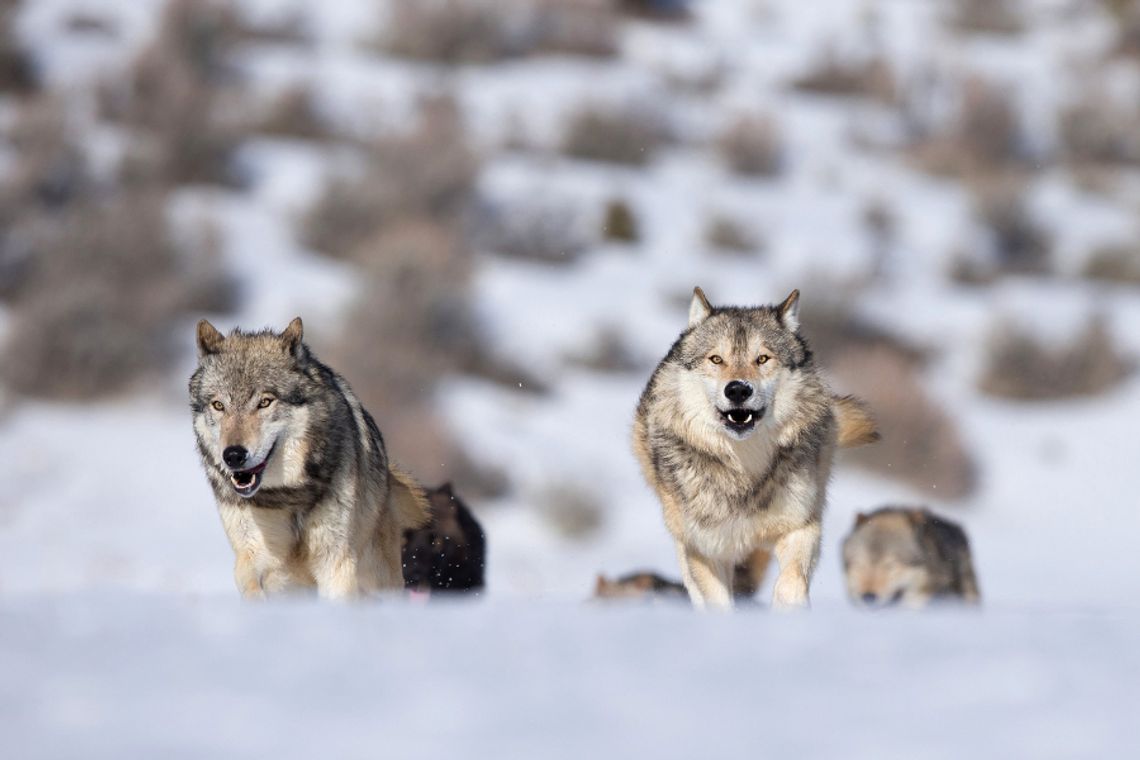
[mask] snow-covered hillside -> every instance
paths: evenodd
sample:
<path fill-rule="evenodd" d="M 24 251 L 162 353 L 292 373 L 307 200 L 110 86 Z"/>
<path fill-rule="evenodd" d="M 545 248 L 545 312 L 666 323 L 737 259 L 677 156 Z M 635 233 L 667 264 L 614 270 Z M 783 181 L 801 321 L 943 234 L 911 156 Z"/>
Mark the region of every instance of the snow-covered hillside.
<path fill-rule="evenodd" d="M 566 209 L 577 255 L 554 263 L 507 255 L 479 237 L 470 287 L 471 304 L 490 345 L 549 389 L 541 395 L 458 374 L 439 383 L 433 409 L 477 466 L 506 473 L 510 487 L 495 498 L 468 499 L 488 532 L 488 593 L 473 604 L 419 606 L 395 599 L 345 609 L 300 600 L 257 607 L 236 602 L 230 553 L 194 448 L 184 385 L 193 365 L 191 314 L 177 367 L 139 392 L 87 404 L 0 396 L 0 753 L 6 757 L 279 755 L 664 756 L 791 753 L 801 757 L 1128 757 L 1139 749 L 1129 719 L 1140 712 L 1140 552 L 1135 467 L 1140 375 L 1091 396 L 1042 401 L 1001 400 L 978 390 L 993 327 L 1012 323 L 1051 346 L 1070 340 L 1096 314 L 1123 355 L 1140 357 L 1140 290 L 1134 281 L 1104 282 L 1083 275 L 1094 252 L 1111 249 L 1136 257 L 1140 179 L 1134 164 L 1077 166 L 1056 113 L 1090 92 L 1138 103 L 1140 64 L 1115 50 L 1115 20 L 1095 3 L 1025 2 L 1024 28 L 1010 36 L 955 30 L 946 2 L 698 0 L 683 23 L 624 18 L 613 57 L 554 55 L 457 66 L 400 59 L 369 48 L 384 2 L 241 0 L 249 18 L 271 22 L 302 8 L 311 38 L 306 44 L 249 43 L 236 62 L 253 100 L 266 101 L 303 82 L 345 142 L 407 124 L 424 91 L 452 90 L 479 158 L 477 205 L 521 214 Z M 602 609 L 586 604 L 595 576 L 648 568 L 676 576 L 674 549 L 628 447 L 632 410 L 652 367 L 684 325 L 687 294 L 699 283 L 716 303 L 769 303 L 800 287 L 804 304 L 844 305 L 843 320 L 870 325 L 927 354 L 914 380 L 952 423 L 978 471 L 975 489 L 955 497 L 842 456 L 834 477 L 810 616 L 698 616 L 677 608 Z M 237 153 L 249 184 L 242 189 L 181 186 L 169 212 L 185 228 L 207 219 L 221 234 L 221 260 L 243 287 L 235 313 L 214 320 L 218 327 L 282 325 L 300 313 L 316 353 L 333 354 L 363 282 L 358 265 L 307 249 L 296 229 L 330 173 L 354 155 L 342 145 L 252 134 Z M 973 547 L 985 606 L 976 613 L 857 615 L 845 601 L 837 548 L 855 513 L 890 503 L 926 504 L 963 524 Z M 25 1 L 16 26 L 53 90 L 80 120 L 91 118 L 90 83 L 126 64 L 152 34 L 162 2 Z M 984 222 L 989 173 L 962 168 L 985 151 L 993 123 L 947 138 L 970 77 L 982 77 L 1024 125 L 1015 147 L 995 157 L 1029 219 L 1005 223 L 1049 240 L 1050 271 L 953 275 L 964 252 L 986 261 L 1003 222 Z M 566 155 L 562 130 L 582 106 L 633 106 L 667 133 L 645 164 L 608 163 Z M 726 126 L 745 116 L 772 120 L 780 137 L 771 174 L 734 173 L 716 145 Z M 877 60 L 894 73 L 890 92 L 834 93 L 812 78 L 829 59 L 856 67 Z M 640 233 L 629 241 L 599 233 L 607 204 L 619 200 L 633 212 Z M 91 127 L 82 143 L 96 165 L 123 147 L 111 129 Z M 568 500 L 595 522 L 578 535 L 558 528 L 548 510 Z M 78 34 L 65 23 L 80 11 L 113 19 L 114 35 Z M 747 250 L 725 253 L 708 232 L 714 219 L 730 219 Z M 583 360 L 613 336 L 624 361 L 608 368 Z M 967 144 L 949 172 L 930 156 L 955 140 Z M 444 463 L 416 475 L 430 484 L 451 473 Z M 11 328 L 6 306 L 0 305 L 0 336 Z"/>

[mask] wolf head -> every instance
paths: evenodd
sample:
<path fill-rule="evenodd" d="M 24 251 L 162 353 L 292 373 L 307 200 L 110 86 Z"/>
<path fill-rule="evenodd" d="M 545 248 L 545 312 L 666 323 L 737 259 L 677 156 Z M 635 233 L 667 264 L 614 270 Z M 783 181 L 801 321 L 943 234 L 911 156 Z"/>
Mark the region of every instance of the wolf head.
<path fill-rule="evenodd" d="M 296 317 L 281 334 L 270 331 L 247 333 L 235 330 L 226 338 L 206 320 L 199 322 L 197 330 L 198 367 L 189 381 L 195 432 L 203 458 L 225 476 L 234 493 L 243 498 L 252 498 L 267 479 L 270 485 L 284 485 L 290 478 L 286 471 L 288 462 L 303 462 L 302 441 L 305 431 L 305 387 L 307 379 L 301 369 L 309 360 L 308 348 L 302 343 L 303 331 L 301 319 Z"/>
<path fill-rule="evenodd" d="M 684 370 L 680 377 L 682 392 L 703 422 L 717 426 L 725 435 L 738 440 L 745 440 L 765 421 L 774 424 L 782 405 L 788 404 L 799 372 L 811 362 L 811 354 L 798 334 L 798 290 L 791 293 L 780 305 L 750 308 L 712 306 L 700 288 L 696 287 L 690 307 L 688 329 L 673 348 L 673 358 Z"/>
<path fill-rule="evenodd" d="M 869 515 L 858 514 L 854 528 L 843 543 L 843 558 L 848 594 L 853 604 L 870 608 L 898 605 L 920 607 L 930 601 L 931 574 L 927 556 L 919 532 L 924 514 L 919 510 L 888 508 L 879 510 Z"/>

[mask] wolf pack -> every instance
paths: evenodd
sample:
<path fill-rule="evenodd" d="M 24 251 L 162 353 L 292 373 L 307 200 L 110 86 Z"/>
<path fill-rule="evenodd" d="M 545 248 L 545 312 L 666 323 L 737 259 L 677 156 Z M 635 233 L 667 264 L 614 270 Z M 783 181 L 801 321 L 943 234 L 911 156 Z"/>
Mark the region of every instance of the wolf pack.
<path fill-rule="evenodd" d="M 234 330 L 225 336 L 204 319 L 197 326 L 198 365 L 188 384 L 197 449 L 234 555 L 234 579 L 241 596 L 251 599 L 307 590 L 329 599 L 352 599 L 394 592 L 432 596 L 481 593 L 485 587 L 486 536 L 474 513 L 449 484 L 427 489 L 396 464 L 375 421 L 341 375 L 320 361 L 305 341 L 300 317 L 280 332 Z M 704 610 L 754 604 L 774 565 L 770 608 L 793 609 L 809 607 L 811 583 L 822 547 L 822 525 L 836 450 L 874 444 L 879 438 L 872 410 L 857 398 L 832 393 L 800 328 L 798 290 L 779 304 L 752 307 L 714 306 L 698 287 L 690 303 L 688 323 L 650 376 L 634 412 L 632 450 L 645 478 L 660 502 L 664 523 L 674 542 L 680 581 L 647 570 L 595 581 L 594 597 L 603 600 L 682 601 Z M 981 601 L 967 536 L 959 525 L 924 508 L 888 506 L 857 516 L 841 547 L 847 594 L 861 608 L 922 608 L 941 601 L 973 605 Z"/>

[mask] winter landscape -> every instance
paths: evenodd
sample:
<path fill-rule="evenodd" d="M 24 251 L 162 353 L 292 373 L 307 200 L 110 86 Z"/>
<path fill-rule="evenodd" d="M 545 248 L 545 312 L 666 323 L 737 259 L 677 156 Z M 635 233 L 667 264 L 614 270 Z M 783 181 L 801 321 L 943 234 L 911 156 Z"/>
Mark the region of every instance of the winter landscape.
<path fill-rule="evenodd" d="M 0 4 L 0 755 L 13 757 L 717 756 L 743 752 L 811 757 L 1130 757 L 1140 751 L 1140 564 L 1136 464 L 1140 446 L 1140 3 L 1081 0 L 639 0 L 234 0 L 27 0 Z M 305 598 L 242 604 L 234 588 L 232 555 L 196 453 L 185 384 L 195 364 L 194 323 L 280 329 L 300 314 L 311 349 L 348 378 L 383 431 L 391 452 L 428 486 L 451 480 L 487 531 L 487 589 L 476 599 L 335 604 Z M 733 615 L 696 614 L 682 605 L 590 602 L 596 578 L 647 568 L 677 578 L 673 544 L 629 446 L 634 405 L 654 366 L 683 328 L 695 284 L 719 304 L 775 303 L 800 288 L 804 328 L 836 391 L 863 396 L 877 414 L 884 440 L 838 456 L 809 614 L 773 615 L 769 588 Z M 890 504 L 926 506 L 965 527 L 984 599 L 980 608 L 867 613 L 848 604 L 839 547 L 856 514 Z"/>

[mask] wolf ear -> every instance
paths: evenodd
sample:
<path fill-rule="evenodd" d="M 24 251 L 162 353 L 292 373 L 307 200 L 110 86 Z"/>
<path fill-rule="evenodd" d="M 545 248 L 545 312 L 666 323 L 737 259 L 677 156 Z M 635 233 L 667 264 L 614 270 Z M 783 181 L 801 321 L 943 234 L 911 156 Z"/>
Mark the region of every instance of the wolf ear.
<path fill-rule="evenodd" d="M 712 313 L 712 307 L 707 298 L 700 287 L 695 287 L 690 305 L 688 326 L 693 327 L 704 321 Z"/>
<path fill-rule="evenodd" d="M 288 325 L 281 335 L 282 341 L 288 353 L 296 358 L 300 358 L 303 335 L 303 324 L 300 317 L 296 317 Z"/>
<path fill-rule="evenodd" d="M 197 326 L 197 347 L 199 360 L 208 355 L 215 354 L 220 352 L 225 338 L 208 320 L 202 319 Z"/>
<path fill-rule="evenodd" d="M 855 519 L 855 527 L 861 526 L 863 524 L 870 518 L 866 513 L 862 512 L 858 512 Z"/>
<path fill-rule="evenodd" d="M 799 300 L 800 292 L 796 289 L 778 306 L 778 316 L 780 321 L 785 327 L 793 332 L 798 331 L 799 325 L 798 310 L 799 312 Z"/>

